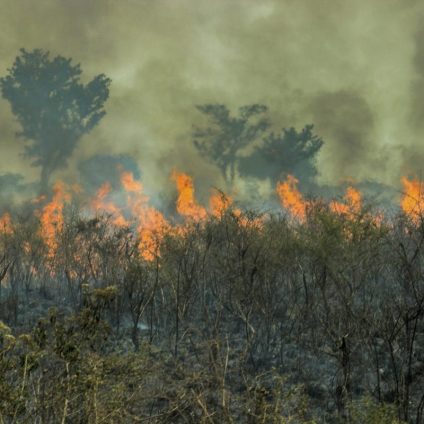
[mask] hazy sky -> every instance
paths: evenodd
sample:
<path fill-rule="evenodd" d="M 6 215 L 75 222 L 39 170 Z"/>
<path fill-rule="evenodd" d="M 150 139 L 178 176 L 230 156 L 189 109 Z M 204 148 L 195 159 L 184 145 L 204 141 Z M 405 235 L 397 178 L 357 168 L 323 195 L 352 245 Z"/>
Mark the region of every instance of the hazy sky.
<path fill-rule="evenodd" d="M 106 105 L 107 115 L 96 129 L 82 140 L 63 174 L 72 176 L 79 161 L 96 153 L 129 153 L 138 161 L 147 187 L 159 188 L 163 186 L 174 166 L 195 175 L 201 184 L 222 184 L 217 170 L 196 155 L 190 141 L 191 126 L 200 118 L 194 104 L 214 102 L 225 103 L 234 109 L 244 104 L 260 102 L 269 105 L 275 129 L 314 123 L 316 131 L 326 141 L 318 160 L 322 182 L 337 182 L 351 176 L 357 180 L 369 178 L 396 184 L 401 173 L 420 173 L 424 166 L 424 2 L 419 0 L 63 0 L 1 0 L 0 76 L 5 74 L 21 48 L 42 48 L 80 62 L 86 79 L 103 72 L 112 79 L 110 98 Z M 19 129 L 5 100 L 0 99 L 0 173 L 21 172 L 30 181 L 38 178 L 39 169 L 29 167 L 29 161 L 20 157 L 22 143 L 17 143 L 14 134 Z"/>

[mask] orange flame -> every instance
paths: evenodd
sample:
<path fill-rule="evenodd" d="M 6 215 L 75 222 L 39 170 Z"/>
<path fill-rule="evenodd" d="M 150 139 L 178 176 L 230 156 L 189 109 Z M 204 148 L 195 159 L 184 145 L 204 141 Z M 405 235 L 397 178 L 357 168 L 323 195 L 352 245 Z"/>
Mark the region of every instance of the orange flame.
<path fill-rule="evenodd" d="M 160 255 L 159 248 L 160 244 L 167 233 L 171 232 L 171 227 L 161 212 L 151 207 L 143 208 L 141 215 L 139 217 L 139 225 L 137 229 L 140 240 L 138 247 L 141 255 L 146 261 L 152 261 Z"/>
<path fill-rule="evenodd" d="M 121 182 L 124 189 L 128 194 L 128 203 L 132 213 L 138 222 L 137 231 L 140 240 L 138 246 L 140 254 L 146 261 L 153 261 L 159 254 L 159 247 L 161 242 L 165 235 L 169 232 L 171 228 L 167 221 L 161 212 L 147 205 L 149 198 L 143 194 L 143 186 L 141 182 L 135 180 L 132 172 L 123 172 L 121 175 Z"/>
<path fill-rule="evenodd" d="M 177 207 L 177 212 L 181 215 L 191 219 L 195 221 L 199 221 L 205 219 L 207 215 L 206 210 L 200 205 L 198 205 L 195 199 L 193 182 L 191 177 L 183 173 L 178 172 L 174 170 L 171 178 L 175 181 L 177 188 L 178 192 Z"/>
<path fill-rule="evenodd" d="M 128 195 L 127 201 L 133 216 L 137 217 L 141 212 L 147 203 L 149 198 L 143 194 L 143 186 L 141 182 L 135 180 L 133 174 L 130 172 L 123 172 L 121 175 L 121 183 L 124 189 Z"/>
<path fill-rule="evenodd" d="M 240 208 L 236 208 L 232 210 L 232 214 L 237 218 L 238 222 L 238 224 L 242 227 L 259 229 L 259 230 L 263 228 L 264 222 L 263 218 L 259 217 L 254 217 L 253 219 L 249 219 L 243 212 Z"/>
<path fill-rule="evenodd" d="M 91 202 L 91 206 L 93 210 L 99 211 L 103 211 L 112 215 L 113 219 L 113 224 L 119 227 L 124 227 L 129 225 L 118 206 L 116 206 L 113 202 L 105 200 L 111 191 L 111 187 L 110 183 L 106 182 L 99 188 L 94 199 Z"/>
<path fill-rule="evenodd" d="M 232 198 L 223 193 L 224 192 L 217 191 L 216 193 L 212 194 L 209 200 L 209 204 L 211 213 L 211 215 L 215 217 L 220 218 L 231 205 L 233 201 Z"/>
<path fill-rule="evenodd" d="M 419 222 L 421 217 L 424 210 L 424 183 L 417 179 L 409 179 L 405 177 L 402 177 L 402 182 L 404 191 L 403 195 L 401 199 L 401 207 L 404 213 L 412 219 L 415 223 Z"/>
<path fill-rule="evenodd" d="M 233 203 L 233 198 L 220 191 L 215 192 L 217 193 L 212 194 L 209 200 L 210 214 L 217 218 L 222 218 L 223 214 L 231 207 Z M 250 218 L 245 215 L 241 209 L 237 208 L 232 208 L 231 211 L 232 215 L 237 218 L 238 224 L 243 227 L 247 227 L 259 229 L 263 228 L 264 220 L 260 217 L 256 217 Z"/>
<path fill-rule="evenodd" d="M 291 215 L 302 221 L 306 219 L 306 213 L 308 202 L 304 200 L 302 195 L 297 189 L 297 185 L 298 181 L 293 175 L 288 175 L 286 182 L 278 182 L 276 189 L 278 195 L 279 195 L 282 206 L 289 211 Z"/>
<path fill-rule="evenodd" d="M 13 234 L 13 229 L 12 220 L 10 214 L 6 212 L 0 218 L 0 233 L 5 234 Z"/>
<path fill-rule="evenodd" d="M 341 215 L 345 215 L 350 218 L 352 218 L 360 213 L 362 208 L 362 196 L 360 191 L 350 186 L 347 189 L 344 198 L 345 203 L 334 201 L 330 202 L 329 207 L 332 212 Z"/>
<path fill-rule="evenodd" d="M 59 181 L 54 185 L 53 190 L 54 194 L 51 202 L 45 205 L 40 216 L 41 228 L 40 230 L 41 236 L 48 249 L 48 258 L 53 258 L 58 248 L 58 236 L 63 229 L 64 221 L 63 214 L 63 210 L 65 202 L 69 202 L 71 199 L 71 195 L 66 191 L 66 187 L 64 183 Z"/>
<path fill-rule="evenodd" d="M 130 171 L 126 171 L 121 174 L 121 182 L 124 188 L 127 192 L 141 193 L 143 189 L 142 183 L 138 181 L 135 180 L 133 175 Z"/>

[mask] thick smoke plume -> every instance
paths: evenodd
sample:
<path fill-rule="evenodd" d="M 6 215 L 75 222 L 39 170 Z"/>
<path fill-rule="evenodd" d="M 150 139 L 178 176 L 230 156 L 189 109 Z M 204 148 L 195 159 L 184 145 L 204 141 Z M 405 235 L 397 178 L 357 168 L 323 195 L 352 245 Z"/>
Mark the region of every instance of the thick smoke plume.
<path fill-rule="evenodd" d="M 318 156 L 319 181 L 323 184 L 335 184 L 349 177 L 399 186 L 400 174 L 420 172 L 424 150 L 421 140 L 424 135 L 423 117 L 424 79 L 423 20 L 424 4 L 417 0 L 336 1 L 244 0 L 229 1 L 184 0 L 180 1 L 50 0 L 30 1 L 1 0 L 2 11 L 0 22 L 2 28 L 0 76 L 5 75 L 20 49 L 41 48 L 81 63 L 87 82 L 101 72 L 112 79 L 110 98 L 106 105 L 107 114 L 99 126 L 84 138 L 68 161 L 68 167 L 55 173 L 58 178 L 78 178 L 81 164 L 96 155 L 129 155 L 143 172 L 143 183 L 152 193 L 168 190 L 170 173 L 174 167 L 192 174 L 201 187 L 217 186 L 222 188 L 224 183 L 218 169 L 200 157 L 191 140 L 192 127 L 202 119 L 194 105 L 212 103 L 226 104 L 233 111 L 246 104 L 259 103 L 268 106 L 275 132 L 286 126 L 300 129 L 307 124 L 314 124 L 315 131 L 325 143 Z M 21 173 L 27 182 L 37 181 L 39 171 L 29 168 L 14 134 L 20 129 L 5 100 L 0 99 L 0 173 Z M 239 183 L 239 192 L 246 189 Z"/>

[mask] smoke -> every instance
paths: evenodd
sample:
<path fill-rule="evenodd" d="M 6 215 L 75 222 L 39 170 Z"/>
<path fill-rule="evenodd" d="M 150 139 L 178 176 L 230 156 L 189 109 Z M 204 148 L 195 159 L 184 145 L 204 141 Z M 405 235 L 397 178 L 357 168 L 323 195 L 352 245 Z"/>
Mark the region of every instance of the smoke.
<path fill-rule="evenodd" d="M 0 205 L 5 207 L 8 209 L 12 208 L 24 199 L 29 197 L 33 193 L 36 188 L 36 185 L 26 184 L 22 175 L 14 173 L 8 173 L 0 175 Z M 3 212 L 3 207 L 0 211 Z"/>
<path fill-rule="evenodd" d="M 422 141 L 424 136 L 424 27 L 421 22 L 421 27 L 414 33 L 414 39 L 413 71 L 411 76 L 410 91 L 411 95 L 409 109 L 408 107 L 411 132 L 406 144 L 399 146 L 399 151 L 403 157 L 402 168 L 404 173 L 414 174 L 422 178 L 424 170 L 424 150 L 421 146 L 423 145 Z"/>
<path fill-rule="evenodd" d="M 411 87 L 411 117 L 412 125 L 421 133 L 424 128 L 424 55 L 424 27 L 418 30 L 414 37 L 415 45 L 415 54 L 413 59 L 413 63 L 415 74 L 412 78 Z"/>
<path fill-rule="evenodd" d="M 174 166 L 192 174 L 203 189 L 213 185 L 223 187 L 219 171 L 198 155 L 191 143 L 192 126 L 201 118 L 193 105 L 208 103 L 224 103 L 233 111 L 244 104 L 261 103 L 268 105 L 276 132 L 285 127 L 301 128 L 308 123 L 315 123 L 315 131 L 325 142 L 318 159 L 321 183 L 334 183 L 344 178 L 370 179 L 397 185 L 401 171 L 416 172 L 420 167 L 414 158 L 424 157 L 424 145 L 418 142 L 424 134 L 422 120 L 424 85 L 424 60 L 422 20 L 424 5 L 420 0 L 331 1 L 257 0 L 155 0 L 38 0 L 1 0 L 3 12 L 0 17 L 2 30 L 0 75 L 5 75 L 21 47 L 46 49 L 82 64 L 87 82 L 101 72 L 111 78 L 110 97 L 106 105 L 107 114 L 98 127 L 82 139 L 69 161 L 69 167 L 56 175 L 68 178 L 79 174 L 79 164 L 96 154 L 129 155 L 142 170 L 144 184 L 153 194 L 170 190 L 169 176 Z M 20 155 L 22 151 L 13 134 L 19 129 L 4 100 L 0 100 L 0 166 L 3 172 L 22 173 L 29 182 L 39 177 Z"/>
<path fill-rule="evenodd" d="M 130 171 L 136 179 L 141 179 L 141 173 L 137 164 L 131 156 L 125 155 L 105 155 L 100 154 L 91 157 L 79 163 L 78 165 L 80 181 L 84 184 L 84 188 L 89 194 L 93 195 L 96 190 L 105 182 L 109 183 L 113 190 L 119 190 L 121 187 L 121 175 L 123 171 Z"/>
<path fill-rule="evenodd" d="M 374 154 L 373 150 L 375 147 L 372 142 L 372 133 L 374 129 L 374 116 L 365 99 L 353 92 L 345 91 L 319 93 L 313 100 L 310 106 L 314 122 L 316 123 L 316 130 L 327 142 L 325 154 L 328 156 L 327 161 L 335 160 L 331 172 L 340 179 L 359 174 L 364 166 L 371 167 L 371 159 Z"/>

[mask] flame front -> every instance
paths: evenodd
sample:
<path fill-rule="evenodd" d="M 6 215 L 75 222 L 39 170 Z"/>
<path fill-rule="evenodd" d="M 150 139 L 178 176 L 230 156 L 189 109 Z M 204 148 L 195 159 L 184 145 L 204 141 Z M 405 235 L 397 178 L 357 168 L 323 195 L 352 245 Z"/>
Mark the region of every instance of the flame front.
<path fill-rule="evenodd" d="M 177 187 L 178 195 L 177 203 L 176 208 L 178 213 L 183 216 L 191 219 L 195 221 L 199 221 L 205 219 L 207 215 L 205 208 L 198 204 L 195 199 L 194 192 L 194 188 L 192 178 L 186 174 L 174 170 L 171 177 L 175 182 Z"/>
<path fill-rule="evenodd" d="M 419 222 L 421 217 L 424 210 L 424 183 L 417 179 L 409 179 L 403 176 L 402 180 L 403 188 L 403 195 L 401 199 L 401 207 L 404 213 L 412 219 L 415 223 Z"/>
<path fill-rule="evenodd" d="M 136 180 L 131 172 L 123 172 L 121 175 L 121 183 L 128 196 L 128 205 L 133 215 L 137 222 L 137 233 L 139 238 L 139 242 L 138 246 L 140 254 L 146 261 L 152 261 L 160 254 L 159 250 L 160 244 L 166 234 L 171 231 L 171 227 L 161 212 L 148 205 L 149 198 L 143 194 L 143 186 L 141 182 Z"/>
<path fill-rule="evenodd" d="M 350 186 L 347 188 L 346 193 L 344 197 L 344 203 L 333 201 L 329 203 L 330 210 L 334 213 L 347 216 L 348 218 L 352 218 L 356 216 L 361 212 L 362 208 L 362 196 L 360 191 Z"/>
<path fill-rule="evenodd" d="M 120 227 L 124 227 L 129 225 L 128 221 L 124 217 L 119 207 L 112 202 L 105 200 L 111 191 L 111 187 L 110 183 L 106 182 L 98 189 L 94 198 L 91 202 L 91 208 L 97 211 L 103 211 L 107 213 L 111 214 L 113 220 L 113 224 Z"/>
<path fill-rule="evenodd" d="M 47 256 L 50 260 L 54 257 L 58 247 L 58 235 L 62 232 L 64 223 L 63 210 L 65 202 L 69 202 L 71 199 L 71 195 L 67 192 L 65 184 L 59 181 L 54 184 L 53 190 L 54 194 L 51 202 L 45 205 L 40 216 L 41 227 L 40 232 L 42 238 L 48 250 Z"/>
<path fill-rule="evenodd" d="M 304 200 L 302 194 L 298 191 L 297 187 L 298 181 L 294 176 L 288 174 L 286 181 L 278 183 L 276 189 L 277 193 L 279 196 L 282 206 L 289 211 L 291 215 L 297 218 L 302 221 L 305 221 L 308 202 Z"/>
<path fill-rule="evenodd" d="M 233 199 L 220 191 L 215 192 L 217 193 L 212 194 L 209 200 L 209 204 L 210 210 L 211 215 L 219 219 L 225 212 L 233 203 Z"/>
<path fill-rule="evenodd" d="M 134 179 L 133 173 L 128 171 L 124 171 L 121 175 L 121 183 L 124 188 L 126 192 L 141 193 L 143 189 L 143 186 L 141 182 Z"/>
<path fill-rule="evenodd" d="M 148 261 L 152 261 L 160 255 L 159 248 L 162 241 L 166 234 L 170 233 L 172 228 L 161 212 L 151 207 L 143 208 L 141 215 L 139 217 L 139 225 L 137 229 L 140 241 L 138 246 L 141 256 Z"/>
<path fill-rule="evenodd" d="M 138 236 L 138 249 L 141 257 L 148 261 L 152 261 L 160 256 L 160 247 L 164 238 L 168 235 L 185 237 L 194 223 L 205 223 L 208 217 L 222 218 L 229 211 L 228 216 L 235 217 L 239 226 L 262 230 L 266 222 L 266 216 L 252 217 L 233 205 L 233 198 L 218 190 L 210 196 L 208 210 L 196 202 L 193 180 L 189 175 L 174 170 L 171 177 L 176 184 L 178 195 L 176 203 L 177 212 L 187 219 L 181 224 L 171 224 L 160 211 L 149 205 L 149 198 L 145 195 L 142 182 L 136 179 L 131 172 L 125 171 L 121 172 L 121 185 L 126 194 L 126 204 L 118 206 L 110 200 L 111 186 L 108 182 L 104 183 L 90 202 L 92 209 L 109 213 L 113 216 L 112 224 L 135 229 Z M 47 258 L 53 258 L 59 246 L 59 236 L 63 229 L 64 221 L 63 212 L 64 204 L 71 199 L 71 189 L 60 181 L 54 185 L 52 201 L 45 205 L 40 214 L 40 234 L 47 248 Z M 286 180 L 277 184 L 276 190 L 283 206 L 290 214 L 301 222 L 305 221 L 309 209 L 314 203 L 304 198 L 297 188 L 298 181 L 293 175 L 288 175 Z M 424 204 L 423 183 L 417 180 L 411 180 L 404 178 L 403 183 L 405 190 L 401 205 L 405 213 L 417 220 Z M 332 201 L 326 204 L 332 213 L 345 216 L 351 219 L 360 215 L 362 210 L 362 194 L 356 189 L 348 186 L 343 201 Z M 4 214 L 0 219 L 0 233 L 12 233 L 13 229 L 10 214 Z M 74 193 L 82 190 L 73 188 Z M 42 197 L 35 202 L 43 201 Z M 375 222 L 379 223 L 376 216 Z"/>

